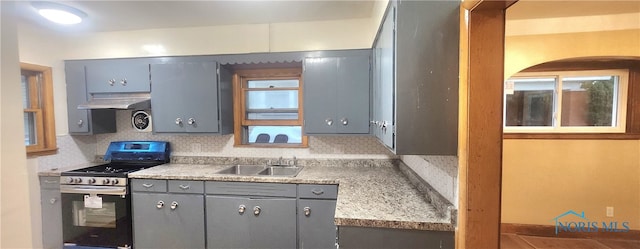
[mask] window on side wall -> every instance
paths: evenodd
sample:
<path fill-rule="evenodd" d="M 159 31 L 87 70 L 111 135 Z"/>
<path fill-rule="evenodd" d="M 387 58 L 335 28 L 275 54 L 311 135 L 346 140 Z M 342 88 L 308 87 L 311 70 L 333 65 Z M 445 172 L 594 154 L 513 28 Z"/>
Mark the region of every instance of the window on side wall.
<path fill-rule="evenodd" d="M 57 150 L 56 146 L 55 125 L 53 98 L 53 94 L 52 71 L 50 67 L 24 63 L 21 63 L 21 85 L 23 98 L 24 122 L 24 143 L 26 147 L 27 155 L 31 156 L 40 155 L 53 154 Z"/>
<path fill-rule="evenodd" d="M 628 78 L 628 70 L 593 70 L 589 71 L 573 71 L 520 73 L 505 82 L 503 119 L 505 133 L 625 133 Z"/>
<path fill-rule="evenodd" d="M 234 81 L 234 133 L 236 146 L 296 147 L 307 147 L 307 137 L 303 136 L 302 127 L 303 118 L 302 101 L 303 95 L 302 90 L 303 83 L 301 75 L 302 71 L 298 68 L 284 69 L 239 70 L 235 72 Z"/>

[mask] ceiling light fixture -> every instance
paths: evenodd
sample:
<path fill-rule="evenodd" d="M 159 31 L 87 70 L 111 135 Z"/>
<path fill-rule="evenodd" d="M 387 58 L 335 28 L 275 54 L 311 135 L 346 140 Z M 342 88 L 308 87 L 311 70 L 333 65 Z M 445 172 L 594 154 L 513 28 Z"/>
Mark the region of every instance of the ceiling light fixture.
<path fill-rule="evenodd" d="M 68 25 L 75 24 L 82 22 L 82 18 L 88 17 L 85 13 L 75 8 L 65 5 L 52 2 L 48 2 L 39 1 L 30 3 L 35 7 L 40 15 L 53 22 L 60 24 Z"/>

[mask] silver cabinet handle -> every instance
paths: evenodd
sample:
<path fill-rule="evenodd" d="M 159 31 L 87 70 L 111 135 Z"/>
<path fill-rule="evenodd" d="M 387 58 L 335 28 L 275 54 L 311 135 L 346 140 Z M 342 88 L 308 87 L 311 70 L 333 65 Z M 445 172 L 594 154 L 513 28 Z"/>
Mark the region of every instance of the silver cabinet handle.
<path fill-rule="evenodd" d="M 52 180 L 54 181 L 48 180 L 44 180 L 44 183 L 51 184 L 58 183 L 58 181 Z"/>
<path fill-rule="evenodd" d="M 177 209 L 178 205 L 179 204 L 175 201 L 174 200 L 171 204 L 170 209 L 173 210 Z"/>
<path fill-rule="evenodd" d="M 348 119 L 347 118 L 343 118 L 339 121 L 341 121 L 341 124 L 345 126 L 348 125 Z"/>
<path fill-rule="evenodd" d="M 260 206 L 256 206 L 253 208 L 254 214 L 254 215 L 258 216 L 260 214 L 261 210 Z"/>
<path fill-rule="evenodd" d="M 320 195 L 324 193 L 323 189 L 313 189 L 311 192 L 316 195 Z"/>
<path fill-rule="evenodd" d="M 49 200 L 50 204 L 54 204 L 57 200 L 56 198 L 52 198 Z"/>
<path fill-rule="evenodd" d="M 183 122 L 184 121 L 180 118 L 178 118 L 175 120 L 175 124 L 178 125 L 180 125 L 181 126 Z"/>
<path fill-rule="evenodd" d="M 112 86 L 115 84 L 116 80 L 114 79 L 110 79 L 109 81 L 108 79 L 108 83 L 111 87 Z"/>
<path fill-rule="evenodd" d="M 327 119 L 325 119 L 326 124 L 329 126 L 331 126 L 333 124 L 333 120 L 329 118 Z"/>
<path fill-rule="evenodd" d="M 240 205 L 238 209 L 238 213 L 241 214 L 243 214 L 245 212 L 246 208 L 246 206 L 244 205 Z"/>
<path fill-rule="evenodd" d="M 190 186 L 188 185 L 181 185 L 183 184 L 179 185 L 179 188 L 183 190 L 191 189 L 190 188 Z"/>
<path fill-rule="evenodd" d="M 164 204 L 164 201 L 160 200 L 160 202 L 159 200 L 156 206 L 158 210 L 159 209 L 163 208 Z"/>
<path fill-rule="evenodd" d="M 306 217 L 310 216 L 311 211 L 310 207 L 304 207 L 303 211 L 305 216 L 308 216 Z"/>
<path fill-rule="evenodd" d="M 153 186 L 153 184 L 146 183 L 141 185 L 145 187 L 145 188 L 149 188 Z"/>
<path fill-rule="evenodd" d="M 120 82 L 122 86 L 126 86 L 127 82 L 127 79 L 125 78 L 120 81 Z"/>
<path fill-rule="evenodd" d="M 77 123 L 78 126 L 82 126 L 84 122 L 81 118 Z"/>
<path fill-rule="evenodd" d="M 187 123 L 190 125 L 194 125 L 196 122 L 197 121 L 193 118 L 189 118 Z"/>

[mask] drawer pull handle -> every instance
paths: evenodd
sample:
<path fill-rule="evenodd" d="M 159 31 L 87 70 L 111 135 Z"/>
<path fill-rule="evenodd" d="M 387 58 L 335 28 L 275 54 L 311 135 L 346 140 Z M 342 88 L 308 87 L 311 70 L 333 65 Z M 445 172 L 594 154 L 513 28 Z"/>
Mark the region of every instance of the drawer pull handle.
<path fill-rule="evenodd" d="M 320 195 L 324 193 L 325 192 L 321 189 L 313 189 L 311 192 L 316 195 Z"/>
<path fill-rule="evenodd" d="M 50 184 L 54 184 L 59 182 L 58 181 L 52 180 L 44 180 L 44 183 Z"/>
<path fill-rule="evenodd" d="M 191 189 L 190 188 L 190 186 L 188 185 L 181 185 L 183 184 L 179 185 L 179 188 L 183 190 Z"/>
<path fill-rule="evenodd" d="M 55 198 L 51 198 L 49 202 L 51 203 L 49 204 L 56 204 L 54 203 L 58 200 Z"/>
<path fill-rule="evenodd" d="M 146 183 L 144 184 L 141 185 L 147 188 L 151 188 L 153 185 L 153 184 Z"/>
<path fill-rule="evenodd" d="M 159 209 L 163 208 L 164 204 L 164 201 L 160 200 L 160 202 L 159 200 L 156 206 L 158 210 Z"/>

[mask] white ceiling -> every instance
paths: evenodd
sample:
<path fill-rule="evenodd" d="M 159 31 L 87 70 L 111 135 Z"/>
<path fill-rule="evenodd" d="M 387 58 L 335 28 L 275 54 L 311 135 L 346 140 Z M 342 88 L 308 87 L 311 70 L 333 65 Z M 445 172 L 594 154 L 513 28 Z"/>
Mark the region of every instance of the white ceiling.
<path fill-rule="evenodd" d="M 72 27 L 64 27 L 48 22 L 38 15 L 28 1 L 19 1 L 17 10 L 22 22 L 37 25 L 49 29 L 66 32 L 92 32 L 191 27 L 223 25 L 316 21 L 361 18 L 368 18 L 372 15 L 374 0 L 212 0 L 190 1 L 116 1 L 112 0 L 100 1 L 93 0 L 77 1 L 64 1 L 52 0 L 77 8 L 87 13 L 88 17 L 83 23 Z M 640 0 L 600 0 L 596 1 L 588 0 L 520 0 L 507 10 L 507 20 L 514 20 L 574 16 L 585 16 L 630 13 L 640 13 Z"/>
<path fill-rule="evenodd" d="M 89 17 L 82 23 L 72 27 L 62 27 L 50 23 L 39 16 L 29 2 L 23 1 L 18 3 L 18 10 L 21 21 L 51 29 L 62 31 L 83 32 L 94 32 L 187 27 L 246 24 L 317 21 L 362 18 L 369 18 L 372 14 L 374 1 L 326 0 L 298 0 L 294 1 L 252 0 L 241 0 L 179 1 L 109 1 L 56 1 L 76 8 L 86 13 Z"/>

